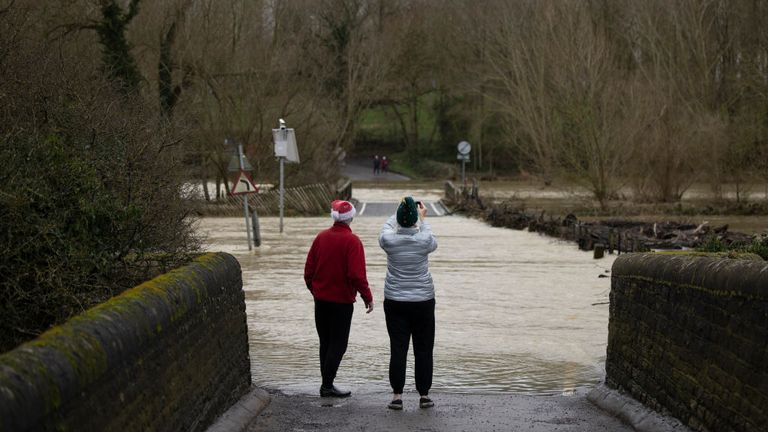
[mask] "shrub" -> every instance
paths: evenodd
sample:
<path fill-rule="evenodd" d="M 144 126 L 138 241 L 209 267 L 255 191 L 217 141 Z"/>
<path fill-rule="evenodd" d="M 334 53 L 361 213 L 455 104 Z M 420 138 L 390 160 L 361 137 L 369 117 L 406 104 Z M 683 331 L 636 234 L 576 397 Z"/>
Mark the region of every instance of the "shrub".
<path fill-rule="evenodd" d="M 77 67 L 60 60 L 41 49 L 5 59 L 0 65 L 0 352 L 5 351 L 119 292 L 187 260 L 200 248 L 185 203 L 178 148 L 182 138 L 178 127 L 147 111 L 139 99 L 120 92 L 98 74 L 84 75 Z"/>
<path fill-rule="evenodd" d="M 722 252 L 745 253 L 759 255 L 763 260 L 768 260 L 768 235 L 756 236 L 750 243 L 736 242 L 727 244 L 714 234 L 706 239 L 696 250 L 700 252 Z"/>
<path fill-rule="evenodd" d="M 745 252 L 753 253 L 760 256 L 765 260 L 768 260 L 768 234 L 760 237 L 756 237 L 751 244 L 747 245 L 744 249 Z"/>
<path fill-rule="evenodd" d="M 728 246 L 718 237 L 715 234 L 706 238 L 700 246 L 696 248 L 697 251 L 704 252 L 723 252 L 728 250 Z"/>

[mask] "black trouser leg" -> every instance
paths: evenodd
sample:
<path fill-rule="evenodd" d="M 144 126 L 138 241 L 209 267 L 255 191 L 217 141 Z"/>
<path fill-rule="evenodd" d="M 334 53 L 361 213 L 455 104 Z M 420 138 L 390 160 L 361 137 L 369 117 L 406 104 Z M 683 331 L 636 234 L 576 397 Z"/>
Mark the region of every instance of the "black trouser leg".
<path fill-rule="evenodd" d="M 407 354 L 410 341 L 411 330 L 407 314 L 401 302 L 397 302 L 385 299 L 384 304 L 385 318 L 390 341 L 391 354 L 389 368 L 389 376 L 390 384 L 395 394 L 402 394 L 405 382 Z"/>
<path fill-rule="evenodd" d="M 315 318 L 316 328 L 319 339 L 319 361 L 323 382 L 324 384 L 326 379 L 325 374 L 324 367 L 323 367 L 328 349 L 330 334 L 330 321 L 326 318 L 327 312 L 324 308 L 315 301 Z"/>
<path fill-rule="evenodd" d="M 417 390 L 421 396 L 427 396 L 432 385 L 433 367 L 433 352 L 435 333 L 435 303 L 434 299 L 429 301 L 414 304 L 414 312 L 411 317 L 412 327 L 413 348 L 415 359 L 415 381 Z"/>
<path fill-rule="evenodd" d="M 322 378 L 322 385 L 327 388 L 332 387 L 337 371 L 347 347 L 353 310 L 353 304 L 340 304 L 315 300 L 315 321 L 320 343 L 320 362 Z"/>

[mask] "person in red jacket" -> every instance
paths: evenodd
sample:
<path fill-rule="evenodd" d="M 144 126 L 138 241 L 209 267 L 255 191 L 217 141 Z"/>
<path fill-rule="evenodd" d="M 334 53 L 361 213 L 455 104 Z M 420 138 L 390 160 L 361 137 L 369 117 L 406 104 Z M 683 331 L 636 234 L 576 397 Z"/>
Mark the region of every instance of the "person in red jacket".
<path fill-rule="evenodd" d="M 309 251 L 305 265 L 304 277 L 307 287 L 313 295 L 315 304 L 315 321 L 320 344 L 319 354 L 322 379 L 320 390 L 321 397 L 348 397 L 352 392 L 340 390 L 333 383 L 339 366 L 347 348 L 354 303 L 358 292 L 362 298 L 369 314 L 373 309 L 373 298 L 367 281 L 364 251 L 362 243 L 349 226 L 356 213 L 354 206 L 346 201 L 337 200 L 332 203 L 331 215 L 334 221 L 333 226 L 320 232 L 316 237 Z"/>

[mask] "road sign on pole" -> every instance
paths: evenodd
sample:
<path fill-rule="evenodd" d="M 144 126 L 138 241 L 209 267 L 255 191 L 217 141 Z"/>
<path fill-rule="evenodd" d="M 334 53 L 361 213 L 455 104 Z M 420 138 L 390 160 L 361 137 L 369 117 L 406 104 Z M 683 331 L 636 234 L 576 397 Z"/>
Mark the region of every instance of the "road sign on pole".
<path fill-rule="evenodd" d="M 235 173 L 241 171 L 240 162 L 240 156 L 233 153 L 228 164 L 227 171 Z M 247 158 L 243 158 L 243 167 L 242 169 L 248 172 L 253 172 L 254 170 L 253 166 L 249 162 Z"/>
<path fill-rule="evenodd" d="M 277 158 L 285 158 L 287 162 L 299 163 L 300 162 L 295 135 L 295 132 L 293 128 L 287 128 L 284 121 L 280 118 L 280 127 L 276 129 L 273 129 L 274 151 Z"/>
<path fill-rule="evenodd" d="M 258 187 L 254 183 L 249 174 L 245 171 L 240 171 L 239 175 L 235 181 L 232 186 L 231 194 L 235 195 L 240 194 L 258 193 Z"/>
<path fill-rule="evenodd" d="M 248 203 L 248 193 L 253 193 L 257 191 L 257 189 L 249 175 L 245 171 L 245 157 L 242 144 L 238 142 L 238 152 L 240 169 L 240 173 L 233 186 L 231 193 L 234 194 L 244 194 L 244 211 L 248 248 L 250 252 L 252 250 L 251 237 L 251 233 L 249 224 Z"/>
<path fill-rule="evenodd" d="M 458 143 L 457 147 L 459 154 L 466 155 L 468 155 L 471 151 L 471 145 L 469 142 L 465 141 L 460 141 L 462 142 Z"/>
<path fill-rule="evenodd" d="M 298 163 L 300 162 L 294 129 L 286 127 L 286 123 L 283 119 L 279 119 L 279 128 L 273 130 L 273 135 L 275 156 L 279 159 L 279 173 L 280 177 L 279 194 L 279 211 L 280 215 L 279 222 L 279 232 L 283 233 L 284 203 L 284 166 L 285 162 L 291 162 Z"/>
<path fill-rule="evenodd" d="M 465 185 L 465 165 L 470 159 L 469 155 L 471 151 L 471 144 L 466 141 L 461 141 L 457 146 L 458 154 L 456 159 L 461 160 L 462 166 L 462 185 Z"/>

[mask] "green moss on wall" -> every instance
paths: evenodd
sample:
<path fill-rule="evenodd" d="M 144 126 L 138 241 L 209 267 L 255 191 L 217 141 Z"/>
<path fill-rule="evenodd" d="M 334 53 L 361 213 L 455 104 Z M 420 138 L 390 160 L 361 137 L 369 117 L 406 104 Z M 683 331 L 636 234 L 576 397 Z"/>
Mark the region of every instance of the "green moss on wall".
<path fill-rule="evenodd" d="M 653 252 L 658 255 L 677 256 L 706 257 L 728 259 L 736 259 L 756 261 L 764 261 L 763 258 L 756 254 L 752 253 L 732 251 L 726 252 L 704 252 L 692 250 L 675 250 L 673 251 L 667 251 Z"/>
<path fill-rule="evenodd" d="M 143 369 L 145 354 L 154 356 L 149 366 L 159 371 L 158 356 L 169 364 L 180 360 L 185 366 L 201 361 L 191 352 L 184 352 L 198 340 L 178 331 L 195 322 L 227 324 L 226 317 L 207 316 L 208 304 L 236 304 L 228 297 L 241 298 L 242 289 L 239 265 L 234 257 L 219 253 L 209 253 L 197 257 L 188 265 L 159 276 L 92 308 L 61 325 L 50 329 L 36 339 L 0 356 L 0 430 L 24 428 L 19 425 L 36 425 L 40 416 L 46 417 L 46 429 L 72 428 L 72 421 L 59 421 L 58 413 L 70 400 L 91 397 L 94 384 L 98 390 L 127 367 Z M 247 344 L 247 331 L 244 320 L 231 321 L 240 326 L 234 334 L 242 334 L 240 350 L 245 353 L 244 372 L 248 377 Z M 171 392 L 180 401 L 185 400 L 187 378 L 169 383 Z M 195 368 L 199 373 L 212 375 L 206 379 L 216 381 L 220 372 L 214 366 Z M 181 357 L 164 358 L 165 347 L 180 343 Z M 155 420 L 140 405 L 145 401 L 130 401 L 130 405 L 139 402 L 136 418 L 147 416 L 145 424 Z M 208 392 L 210 388 L 199 388 L 191 391 Z M 223 364 L 218 361 L 210 361 L 211 365 Z M 207 356 L 217 355 L 214 349 Z M 166 401 L 159 401 L 161 408 Z"/>

